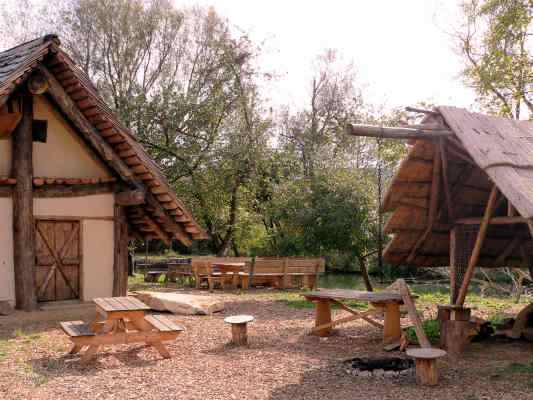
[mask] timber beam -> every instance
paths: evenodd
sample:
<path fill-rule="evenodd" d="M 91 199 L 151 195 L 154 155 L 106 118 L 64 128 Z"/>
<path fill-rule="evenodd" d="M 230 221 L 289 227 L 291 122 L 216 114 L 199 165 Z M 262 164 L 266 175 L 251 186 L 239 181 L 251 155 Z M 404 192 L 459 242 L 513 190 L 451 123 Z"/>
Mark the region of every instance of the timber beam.
<path fill-rule="evenodd" d="M 65 115 L 81 133 L 84 137 L 94 148 L 102 159 L 106 161 L 116 171 L 123 181 L 127 182 L 133 185 L 135 189 L 145 191 L 146 193 L 146 204 L 153 207 L 157 216 L 163 219 L 165 224 L 176 232 L 176 237 L 180 240 L 187 246 L 192 245 L 192 240 L 189 234 L 177 223 L 173 219 L 150 191 L 146 190 L 146 186 L 140 181 L 135 178 L 133 171 L 118 155 L 111 146 L 105 141 L 97 130 L 87 119 L 79 109 L 77 105 L 49 70 L 46 67 L 42 66 L 38 68 L 48 81 L 49 85 L 47 92 L 51 97 L 60 107 Z"/>
<path fill-rule="evenodd" d="M 413 139 L 436 140 L 442 137 L 449 137 L 455 135 L 451 130 L 443 129 L 428 129 L 401 127 L 384 127 L 368 125 L 357 125 L 347 124 L 346 129 L 346 133 L 353 136 L 382 138 L 395 139 Z"/>
<path fill-rule="evenodd" d="M 32 133 L 33 115 L 33 95 L 26 90 L 22 95 L 22 117 L 13 134 L 12 145 L 12 176 L 17 180 L 13 188 L 13 240 L 15 291 L 16 307 L 28 311 L 37 309 L 37 295 L 35 287 L 35 240 L 33 208 L 33 137 Z"/>
<path fill-rule="evenodd" d="M 127 165 L 116 153 L 111 146 L 102 137 L 93 125 L 87 119 L 79 109 L 77 105 L 72 99 L 52 73 L 45 66 L 40 66 L 39 70 L 47 80 L 49 86 L 47 92 L 55 103 L 59 105 L 59 107 L 68 119 L 91 145 L 103 160 L 107 163 L 126 181 L 133 176 L 133 173 Z"/>
<path fill-rule="evenodd" d="M 513 217 L 505 216 L 499 217 L 493 217 L 489 219 L 487 223 L 490 225 L 496 225 L 519 224 L 526 224 L 530 223 L 530 219 L 522 217 L 518 217 L 514 216 Z M 454 220 L 454 224 L 459 225 L 479 225 L 483 222 L 483 218 L 479 217 L 468 217 L 466 218 L 462 218 Z"/>

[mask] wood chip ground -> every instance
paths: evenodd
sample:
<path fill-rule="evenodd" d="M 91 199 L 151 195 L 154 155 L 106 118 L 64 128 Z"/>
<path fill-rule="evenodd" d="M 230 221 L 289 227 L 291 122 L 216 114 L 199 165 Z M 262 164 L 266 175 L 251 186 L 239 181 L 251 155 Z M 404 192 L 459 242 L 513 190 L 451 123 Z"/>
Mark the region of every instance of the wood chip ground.
<path fill-rule="evenodd" d="M 473 344 L 461 360 L 453 361 L 445 357 L 440 364 L 441 380 L 437 388 L 417 387 L 413 378 L 387 379 L 357 377 L 347 374 L 341 361 L 350 357 L 385 356 L 381 349 L 381 333 L 374 327 L 355 321 L 343 326 L 331 337 L 324 339 L 304 335 L 304 329 L 312 327 L 314 314 L 312 309 L 295 309 L 278 300 L 275 293 L 252 292 L 244 295 L 225 294 L 226 312 L 210 316 L 168 316 L 175 322 L 186 327 L 187 331 L 167 346 L 174 358 L 165 360 L 153 349 L 138 345 L 107 347 L 99 353 L 96 362 L 83 366 L 77 357 L 66 355 L 71 343 L 59 328 L 58 320 L 90 320 L 93 314 L 92 307 L 27 314 L 18 312 L 8 317 L 0 317 L 0 399 L 146 399 L 220 400 L 231 399 L 311 400 L 316 399 L 451 399 L 456 400 L 515 399 L 533 399 L 533 375 L 525 373 L 510 373 L 506 368 L 511 363 L 529 364 L 533 358 L 533 344 L 519 341 L 493 341 Z M 227 315 L 252 314 L 256 319 L 249 327 L 249 344 L 246 348 L 230 346 L 231 330 L 223 321 Z M 425 313 L 435 313 L 432 308 Z"/>

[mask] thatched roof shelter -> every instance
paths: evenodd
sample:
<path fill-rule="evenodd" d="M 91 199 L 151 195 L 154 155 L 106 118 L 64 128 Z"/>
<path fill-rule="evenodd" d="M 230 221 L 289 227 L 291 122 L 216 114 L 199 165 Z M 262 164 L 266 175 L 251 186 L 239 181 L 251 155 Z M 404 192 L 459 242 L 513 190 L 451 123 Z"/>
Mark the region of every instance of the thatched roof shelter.
<path fill-rule="evenodd" d="M 411 146 L 394 177 L 383 200 L 383 211 L 392 213 L 385 227 L 385 233 L 393 234 L 393 238 L 384 251 L 384 259 L 394 265 L 463 267 L 462 273 L 472 274 L 474 267 L 530 266 L 533 249 L 531 217 L 533 219 L 533 122 L 516 120 L 473 113 L 454 107 L 439 107 L 432 111 L 423 111 L 426 115 L 421 125 L 397 128 L 387 128 L 363 126 L 348 126 L 348 133 L 357 136 L 409 139 Z"/>

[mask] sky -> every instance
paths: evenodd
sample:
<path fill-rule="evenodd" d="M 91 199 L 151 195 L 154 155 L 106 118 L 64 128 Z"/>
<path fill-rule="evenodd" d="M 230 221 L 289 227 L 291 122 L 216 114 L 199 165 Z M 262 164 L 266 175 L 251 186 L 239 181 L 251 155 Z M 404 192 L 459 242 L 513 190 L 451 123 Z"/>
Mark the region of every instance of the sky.
<path fill-rule="evenodd" d="M 345 60 L 354 62 L 366 101 L 389 108 L 414 105 L 422 101 L 428 101 L 434 104 L 468 107 L 474 103 L 474 93 L 464 85 L 459 76 L 462 66 L 461 60 L 454 50 L 451 33 L 458 20 L 458 0 L 237 0 L 174 0 L 177 6 L 199 4 L 205 6 L 213 6 L 218 13 L 228 19 L 237 32 L 241 30 L 247 32 L 254 42 L 264 43 L 264 52 L 260 59 L 263 70 L 276 72 L 278 78 L 268 86 L 267 95 L 274 104 L 286 104 L 296 106 L 307 98 L 313 58 L 328 48 L 336 49 Z"/>

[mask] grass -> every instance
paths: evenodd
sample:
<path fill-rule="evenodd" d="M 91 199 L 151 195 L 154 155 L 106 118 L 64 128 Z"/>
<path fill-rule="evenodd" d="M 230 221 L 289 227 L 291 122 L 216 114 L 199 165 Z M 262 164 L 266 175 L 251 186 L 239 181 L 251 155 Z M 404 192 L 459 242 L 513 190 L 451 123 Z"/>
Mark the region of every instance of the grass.
<path fill-rule="evenodd" d="M 280 292 L 274 294 L 274 299 L 281 302 L 285 303 L 288 307 L 296 309 L 310 309 L 314 308 L 314 304 L 312 302 L 305 299 L 300 292 Z M 367 310 L 369 308 L 369 304 L 365 302 L 360 302 L 351 300 L 344 302 L 347 306 L 363 311 Z M 332 307 L 334 309 L 340 308 L 337 305 L 333 304 Z"/>
<path fill-rule="evenodd" d="M 499 372 L 503 374 L 524 374 L 533 375 L 533 362 L 527 363 L 529 364 L 519 363 L 513 362 L 502 368 Z"/>
<path fill-rule="evenodd" d="M 422 322 L 423 328 L 430 342 L 436 343 L 440 337 L 440 333 L 439 322 L 436 320 L 426 320 Z M 405 330 L 406 335 L 409 340 L 409 342 L 414 344 L 418 344 L 418 340 L 415 329 L 412 325 Z"/>

